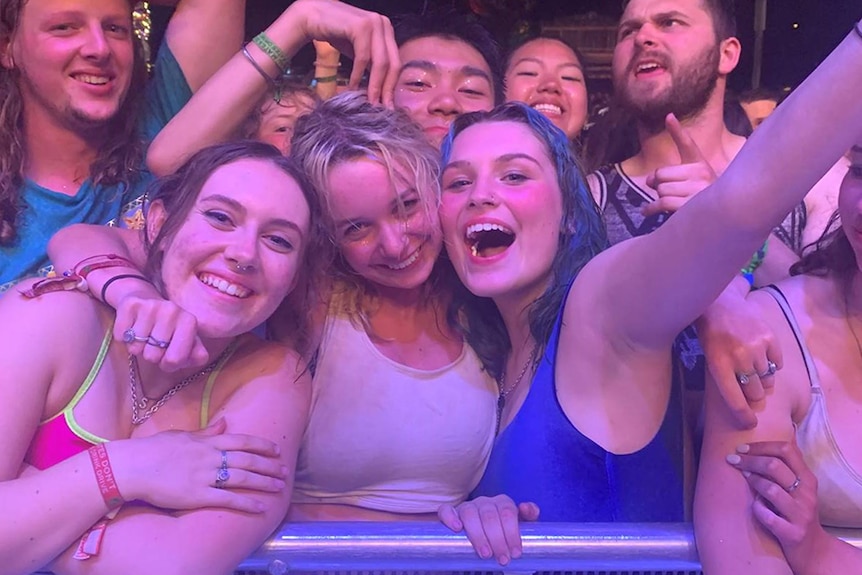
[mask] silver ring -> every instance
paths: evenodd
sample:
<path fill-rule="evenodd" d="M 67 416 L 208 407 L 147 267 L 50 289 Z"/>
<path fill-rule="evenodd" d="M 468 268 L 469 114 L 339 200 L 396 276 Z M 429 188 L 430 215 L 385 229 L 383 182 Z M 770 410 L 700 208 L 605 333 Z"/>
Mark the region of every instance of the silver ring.
<path fill-rule="evenodd" d="M 747 386 L 750 382 L 750 376 L 755 374 L 740 373 L 736 373 L 736 378 L 737 382 L 742 386 Z"/>
<path fill-rule="evenodd" d="M 230 478 L 230 474 L 228 468 L 227 455 L 226 451 L 222 450 L 221 453 L 221 465 L 217 472 L 215 483 L 215 487 L 219 489 L 224 489 L 225 485 Z"/>
<path fill-rule="evenodd" d="M 768 359 L 767 366 L 768 366 L 766 371 L 758 377 L 766 377 L 773 376 L 777 372 L 778 368 L 776 364 L 772 361 Z"/>
<path fill-rule="evenodd" d="M 801 482 L 801 478 L 797 476 L 794 481 L 786 490 L 788 493 L 792 493 L 800 486 Z"/>
<path fill-rule="evenodd" d="M 160 340 L 150 336 L 146 338 L 146 344 L 151 345 L 157 347 L 161 349 L 165 349 L 170 345 L 170 340 L 166 341 Z"/>
<path fill-rule="evenodd" d="M 128 344 L 135 342 L 142 342 L 149 343 L 151 337 L 147 336 L 148 337 L 137 336 L 133 329 L 134 328 L 129 328 L 123 332 L 123 341 Z"/>

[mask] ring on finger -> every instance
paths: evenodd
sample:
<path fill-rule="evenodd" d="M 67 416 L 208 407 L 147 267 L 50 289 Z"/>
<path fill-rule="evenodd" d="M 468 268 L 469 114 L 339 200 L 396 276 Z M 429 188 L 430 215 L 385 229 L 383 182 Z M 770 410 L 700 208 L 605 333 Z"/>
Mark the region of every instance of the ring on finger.
<path fill-rule="evenodd" d="M 137 336 L 133 328 L 131 327 L 123 332 L 123 341 L 128 344 L 136 342 L 142 342 L 149 343 L 150 337 L 148 336 Z"/>
<path fill-rule="evenodd" d="M 217 472 L 215 483 L 215 487 L 219 489 L 223 489 L 230 478 L 230 474 L 228 468 L 227 455 L 226 451 L 222 450 L 221 453 L 221 465 Z"/>
<path fill-rule="evenodd" d="M 751 376 L 756 375 L 758 372 L 751 372 L 749 373 L 736 373 L 736 380 L 741 386 L 745 386 L 749 384 Z"/>
<path fill-rule="evenodd" d="M 777 364 L 769 359 L 767 365 L 767 369 L 764 373 L 759 375 L 759 377 L 766 377 L 773 376 L 778 370 Z"/>
<path fill-rule="evenodd" d="M 164 341 L 166 340 L 160 340 L 152 336 L 148 336 L 145 340 L 147 345 L 151 345 L 157 347 L 161 349 L 165 349 L 170 345 L 170 340 Z M 140 339 L 143 340 L 143 338 Z"/>
<path fill-rule="evenodd" d="M 790 486 L 786 488 L 787 493 L 792 493 L 796 490 L 797 490 L 801 483 L 801 478 L 797 476 L 794 481 Z"/>

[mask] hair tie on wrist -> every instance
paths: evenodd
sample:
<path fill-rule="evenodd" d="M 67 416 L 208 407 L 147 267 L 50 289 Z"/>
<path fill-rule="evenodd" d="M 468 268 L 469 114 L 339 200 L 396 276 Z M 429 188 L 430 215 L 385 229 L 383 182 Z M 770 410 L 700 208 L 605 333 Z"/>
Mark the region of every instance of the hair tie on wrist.
<path fill-rule="evenodd" d="M 100 300 L 107 305 L 109 305 L 106 299 L 106 293 L 109 286 L 116 281 L 124 279 L 133 278 L 139 279 L 147 283 L 151 283 L 149 279 L 142 275 L 138 274 L 119 274 L 108 279 L 103 285 L 101 289 L 100 296 Z"/>

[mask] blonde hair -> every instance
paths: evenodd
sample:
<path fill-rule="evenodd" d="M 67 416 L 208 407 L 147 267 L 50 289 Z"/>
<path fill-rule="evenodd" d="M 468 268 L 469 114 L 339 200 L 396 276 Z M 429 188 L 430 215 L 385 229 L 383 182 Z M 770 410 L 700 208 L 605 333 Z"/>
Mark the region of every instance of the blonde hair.
<path fill-rule="evenodd" d="M 405 181 L 414 188 L 429 219 L 435 219 L 440 199 L 440 164 L 438 152 L 430 145 L 421 129 L 403 112 L 371 105 L 363 93 L 347 92 L 321 103 L 315 110 L 297 120 L 291 145 L 291 154 L 302 168 L 317 193 L 324 208 L 324 224 L 333 246 L 337 244 L 331 213 L 331 200 L 328 183 L 330 171 L 339 164 L 361 158 L 373 158 L 386 168 L 392 181 Z M 334 311 L 345 313 L 367 328 L 367 319 L 375 294 L 372 286 L 349 267 L 343 257 L 336 253 L 333 266 L 335 283 L 331 300 Z"/>

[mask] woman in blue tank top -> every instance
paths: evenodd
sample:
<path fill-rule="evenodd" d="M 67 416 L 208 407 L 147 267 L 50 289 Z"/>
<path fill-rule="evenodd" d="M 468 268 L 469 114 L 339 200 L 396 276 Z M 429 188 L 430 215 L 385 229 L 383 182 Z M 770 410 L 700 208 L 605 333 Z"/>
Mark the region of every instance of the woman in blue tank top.
<path fill-rule="evenodd" d="M 678 332 L 703 312 L 778 223 L 862 132 L 862 101 L 855 95 L 862 86 L 862 42 L 850 37 L 758 131 L 718 180 L 653 234 L 622 243 L 602 252 L 604 237 L 600 218 L 561 133 L 536 111 L 515 103 L 458 118 L 444 144 L 441 217 L 447 249 L 457 274 L 475 299 L 464 301 L 470 343 L 477 349 L 495 347 L 502 353 L 496 372 L 501 387 L 500 434 L 478 495 L 505 494 L 520 502 L 537 501 L 548 519 L 602 521 L 675 513 L 660 502 L 671 485 L 665 483 L 667 461 L 654 455 L 665 451 L 651 444 L 663 420 L 671 386 L 671 343 Z M 465 527 L 477 548 L 490 547 L 498 557 L 517 547 L 517 533 L 508 522 L 482 521 L 474 503 L 440 514 L 452 528 Z M 674 116 L 667 117 L 668 128 L 684 162 L 700 161 L 700 152 Z M 498 500 L 480 500 L 479 505 L 506 509 Z M 828 86 L 839 79 L 846 88 L 838 93 Z M 792 139 L 781 130 L 786 124 L 794 127 Z"/>

